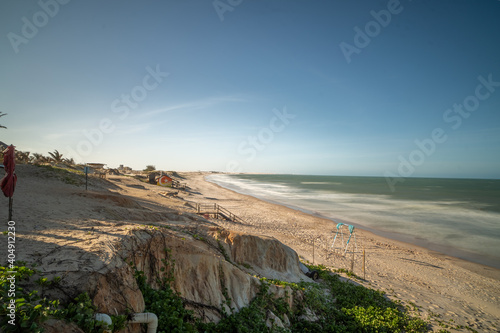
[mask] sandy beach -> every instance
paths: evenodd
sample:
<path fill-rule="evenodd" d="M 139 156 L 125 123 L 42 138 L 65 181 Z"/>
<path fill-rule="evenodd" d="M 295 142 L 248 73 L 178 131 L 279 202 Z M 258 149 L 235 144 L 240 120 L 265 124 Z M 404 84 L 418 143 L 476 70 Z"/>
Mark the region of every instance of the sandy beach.
<path fill-rule="evenodd" d="M 180 221 L 183 214 L 193 215 L 197 203 L 211 204 L 216 203 L 240 217 L 244 222 L 236 223 L 220 219 L 209 219 L 227 229 L 273 237 L 294 249 L 303 260 L 336 268 L 351 269 L 352 253 L 344 256 L 340 249 L 332 250 L 331 246 L 336 228 L 335 222 L 228 190 L 205 180 L 207 173 L 193 172 L 177 174 L 175 178 L 188 186 L 187 190 L 171 189 L 145 183 L 127 175 L 108 176 L 107 180 L 91 177 L 88 192 L 82 184 L 72 185 L 73 178 L 64 175 L 59 179 L 42 168 L 20 165 L 17 171 L 20 178 L 14 200 L 14 218 L 17 223 L 17 259 L 37 264 L 48 275 L 66 270 L 76 276 L 67 281 L 77 283 L 79 271 L 98 271 L 112 262 L 116 247 L 135 228 L 157 221 Z M 479 332 L 500 332 L 500 270 L 472 263 L 404 243 L 388 239 L 360 229 L 356 229 L 356 242 L 358 249 L 355 253 L 353 272 L 360 277 L 366 276 L 364 281 L 355 279 L 356 283 L 384 291 L 392 299 L 417 305 L 424 320 L 430 315 L 437 316 L 439 321 L 467 326 Z M 362 250 L 366 252 L 366 269 L 363 273 Z M 431 320 L 434 332 L 442 329 L 435 320 Z M 6 239 L 2 238 L 0 246 L 6 249 Z"/>
<path fill-rule="evenodd" d="M 357 228 L 355 232 L 358 250 L 354 254 L 353 272 L 361 278 L 365 274 L 365 281 L 356 281 L 365 286 L 385 291 L 390 299 L 399 300 L 406 304 L 415 303 L 425 319 L 430 315 L 437 315 L 440 321 L 467 326 L 479 332 L 500 332 L 500 270 L 448 256 L 413 245 L 385 238 L 364 230 Z M 336 268 L 352 269 L 352 254 L 343 255 L 341 250 L 331 248 L 337 225 L 333 221 L 314 216 L 283 206 L 267 202 L 228 190 L 205 180 L 205 174 L 188 173 L 185 180 L 194 193 L 185 199 L 201 203 L 217 203 L 243 219 L 246 223 L 234 223 L 223 220 L 217 220 L 218 224 L 229 229 L 272 236 L 294 249 L 304 260 Z M 363 248 L 365 252 L 365 273 L 363 273 Z M 434 330 L 443 329 L 434 323 Z"/>

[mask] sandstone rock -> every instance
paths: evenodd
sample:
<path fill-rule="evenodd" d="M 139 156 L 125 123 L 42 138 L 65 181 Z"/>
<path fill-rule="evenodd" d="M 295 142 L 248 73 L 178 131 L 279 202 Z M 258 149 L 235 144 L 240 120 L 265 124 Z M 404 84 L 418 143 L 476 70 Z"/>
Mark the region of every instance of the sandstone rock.
<path fill-rule="evenodd" d="M 306 278 L 299 269 L 297 255 L 294 251 L 272 238 L 222 231 L 213 225 L 199 221 L 194 221 L 192 226 L 186 221 L 181 224 L 185 230 L 160 227 L 166 223 L 158 223 L 158 227 L 143 227 L 129 232 L 105 260 L 87 252 L 78 254 L 78 249 L 65 249 L 66 253 L 72 253 L 71 257 L 79 256 L 80 261 L 74 261 L 72 271 L 63 274 L 63 281 L 66 292 L 63 296 L 56 292 L 53 296 L 67 301 L 82 292 L 88 292 L 99 312 L 112 315 L 124 314 L 128 311 L 141 312 L 145 310 L 144 300 L 135 280 L 131 263 L 144 273 L 147 280 L 154 289 L 159 287 L 157 281 L 166 275 L 162 267 L 174 263 L 172 288 L 180 294 L 188 308 L 205 321 L 217 322 L 221 318 L 223 306 L 226 312 L 238 311 L 247 306 L 259 291 L 260 280 L 241 269 L 235 262 L 240 261 L 250 264 L 260 275 L 272 279 L 295 281 Z M 282 288 L 271 284 L 268 291 L 276 297 L 284 297 L 290 307 L 294 306 L 291 287 Z M 46 269 L 56 270 L 59 266 L 54 253 L 41 260 Z M 140 325 L 128 325 L 122 333 L 139 333 Z M 271 322 L 282 327 L 283 323 L 271 315 Z M 229 307 L 225 304 L 230 299 Z"/>
<path fill-rule="evenodd" d="M 294 250 L 275 239 L 271 237 L 263 236 L 259 236 L 230 231 L 226 236 L 225 240 L 229 245 L 232 260 L 237 263 L 245 263 L 249 265 L 260 275 L 270 279 L 276 279 L 291 282 L 298 282 L 302 280 L 310 281 L 301 271 L 299 265 L 299 259 L 297 254 Z"/>
<path fill-rule="evenodd" d="M 76 324 L 72 323 L 68 323 L 64 321 L 60 320 L 53 319 L 49 319 L 40 326 L 45 329 L 45 333 L 84 333 L 84 331 L 79 328 Z"/>
<path fill-rule="evenodd" d="M 267 314 L 266 326 L 269 328 L 276 328 L 276 327 L 280 328 L 285 329 L 285 326 L 282 320 L 271 311 L 268 311 Z"/>

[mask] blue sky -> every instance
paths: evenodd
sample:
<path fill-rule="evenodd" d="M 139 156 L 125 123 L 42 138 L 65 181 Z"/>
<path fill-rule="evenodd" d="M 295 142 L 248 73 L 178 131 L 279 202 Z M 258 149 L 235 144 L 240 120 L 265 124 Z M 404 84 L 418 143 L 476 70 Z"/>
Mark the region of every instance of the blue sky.
<path fill-rule="evenodd" d="M 9 114 L 0 120 L 9 129 L 0 131 L 0 140 L 25 151 L 46 153 L 56 149 L 80 162 L 101 162 L 113 167 L 124 164 L 140 170 L 150 163 L 163 170 L 203 170 L 401 177 L 457 177 L 500 178 L 500 1 L 303 1 L 195 0 L 173 1 L 70 1 L 66 0 L 14 1 L 0 2 L 0 111 Z"/>

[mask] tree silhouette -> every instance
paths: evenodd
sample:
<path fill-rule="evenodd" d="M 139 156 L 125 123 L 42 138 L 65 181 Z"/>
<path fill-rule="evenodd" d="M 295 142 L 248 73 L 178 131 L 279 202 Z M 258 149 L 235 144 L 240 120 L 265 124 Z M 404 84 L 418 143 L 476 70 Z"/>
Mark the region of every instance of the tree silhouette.
<path fill-rule="evenodd" d="M 0 117 L 2 117 L 8 114 L 0 112 Z M 0 128 L 6 128 L 4 129 L 8 128 L 0 124 Z"/>
<path fill-rule="evenodd" d="M 46 157 L 39 153 L 33 153 L 31 157 L 31 163 L 35 164 L 39 164 L 47 162 L 50 162 L 50 159 L 47 157 Z"/>
<path fill-rule="evenodd" d="M 61 163 L 63 160 L 63 154 L 61 154 L 56 150 L 52 153 L 53 152 L 49 152 L 49 154 L 54 162 L 57 163 Z"/>
<path fill-rule="evenodd" d="M 73 158 L 65 158 L 64 157 L 63 162 L 72 166 L 73 165 L 75 165 L 75 162 Z"/>

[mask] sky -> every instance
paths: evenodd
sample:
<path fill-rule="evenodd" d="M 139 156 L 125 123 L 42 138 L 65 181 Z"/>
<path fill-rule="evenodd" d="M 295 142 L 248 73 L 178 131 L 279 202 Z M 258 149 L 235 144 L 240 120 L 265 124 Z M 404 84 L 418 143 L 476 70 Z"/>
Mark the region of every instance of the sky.
<path fill-rule="evenodd" d="M 0 2 L 0 112 L 7 113 L 0 121 L 8 129 L 0 129 L 0 141 L 15 145 L 18 150 L 47 154 L 55 150 L 82 163 L 106 163 L 109 168 L 122 164 L 138 170 L 153 164 L 157 169 L 168 170 L 383 176 L 394 180 L 415 177 L 500 178 L 500 1 L 488 0 L 398 1 L 214 0 L 77 1 L 61 0 L 20 1 L 8 0 Z"/>

